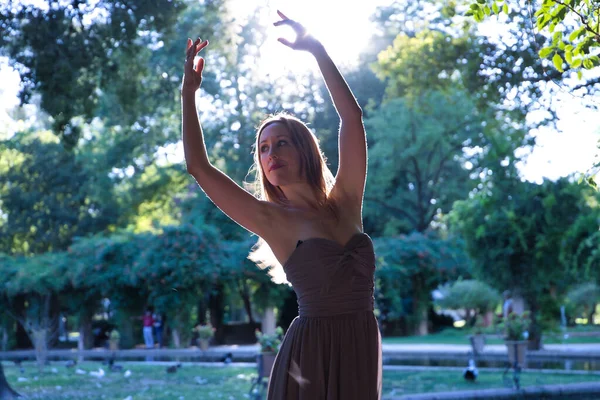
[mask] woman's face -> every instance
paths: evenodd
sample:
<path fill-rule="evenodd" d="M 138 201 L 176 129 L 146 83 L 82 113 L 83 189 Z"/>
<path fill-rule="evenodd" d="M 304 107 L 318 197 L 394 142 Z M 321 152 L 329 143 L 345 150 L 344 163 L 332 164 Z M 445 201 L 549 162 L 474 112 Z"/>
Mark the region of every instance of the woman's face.
<path fill-rule="evenodd" d="M 292 141 L 291 136 L 286 127 L 280 123 L 273 123 L 264 128 L 260 135 L 258 147 L 260 158 L 260 163 L 265 175 L 271 184 L 275 186 L 283 186 L 300 181 L 300 167 L 298 151 Z"/>

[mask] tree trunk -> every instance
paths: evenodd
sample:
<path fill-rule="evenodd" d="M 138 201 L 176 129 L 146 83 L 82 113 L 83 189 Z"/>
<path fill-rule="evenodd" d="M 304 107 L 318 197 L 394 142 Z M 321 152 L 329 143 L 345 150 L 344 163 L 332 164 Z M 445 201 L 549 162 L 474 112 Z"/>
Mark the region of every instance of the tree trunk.
<path fill-rule="evenodd" d="M 427 308 L 425 307 L 421 307 L 421 308 L 418 312 L 418 321 L 416 334 L 420 336 L 423 336 L 428 335 L 428 317 Z"/>
<path fill-rule="evenodd" d="M 10 400 L 15 399 L 21 397 L 15 390 L 11 388 L 7 381 L 3 370 L 3 366 L 0 361 L 0 400 Z"/>
<path fill-rule="evenodd" d="M 46 329 L 41 328 L 39 329 L 32 330 L 32 338 L 34 343 L 36 359 L 39 371 L 42 371 L 47 361 L 48 341 Z"/>
<path fill-rule="evenodd" d="M 595 312 L 597 305 L 598 304 L 593 304 L 590 311 L 589 309 L 589 312 L 587 318 L 587 325 L 593 325 L 594 321 L 593 322 Z"/>
<path fill-rule="evenodd" d="M 93 348 L 93 338 L 91 324 L 91 317 L 87 315 L 80 315 L 79 322 L 78 333 L 79 331 L 78 346 L 78 350 L 81 351 Z M 85 360 L 81 356 L 78 361 L 82 362 Z"/>
<path fill-rule="evenodd" d="M 210 312 L 210 320 L 212 326 L 216 329 L 214 339 L 215 344 L 222 344 L 224 340 L 224 333 L 222 328 L 223 312 L 224 307 L 223 302 L 224 298 L 223 293 L 223 285 L 224 284 L 220 283 L 215 284 L 215 290 L 211 294 L 209 302 Z"/>
<path fill-rule="evenodd" d="M 79 333 L 78 348 L 81 350 L 88 349 L 92 349 L 94 343 L 92 331 L 92 320 L 90 315 L 80 315 L 79 321 L 79 325 L 78 329 Z"/>
<path fill-rule="evenodd" d="M 528 347 L 529 350 L 538 350 L 542 349 L 542 334 L 541 327 L 538 320 L 538 315 L 539 311 L 536 303 L 532 301 L 530 303 L 531 325 L 529 330 Z"/>
<path fill-rule="evenodd" d="M 414 331 L 415 335 L 423 336 L 428 334 L 428 309 L 429 305 L 426 296 L 430 295 L 425 289 L 420 276 L 416 274 L 412 280 L 414 294 L 413 295 L 413 315 L 415 320 Z"/>
<path fill-rule="evenodd" d="M 262 319 L 261 330 L 264 334 L 268 334 L 270 335 L 275 334 L 276 328 L 275 315 L 275 311 L 273 307 L 268 307 L 265 311 Z"/>
<path fill-rule="evenodd" d="M 15 329 L 14 333 L 16 340 L 16 349 L 29 349 L 33 348 L 33 344 L 23 324 L 19 322 L 14 325 Z M 20 295 L 15 297 L 13 304 L 14 311 L 16 315 L 23 315 L 25 308 L 25 297 L 22 295 Z"/>
<path fill-rule="evenodd" d="M 7 351 L 8 343 L 8 331 L 6 327 L 4 325 L 2 328 L 2 347 L 1 345 L 2 351 Z"/>
<path fill-rule="evenodd" d="M 54 294 L 49 297 L 48 321 L 47 334 L 47 345 L 49 349 L 55 348 L 58 343 L 59 330 L 60 308 L 59 297 Z"/>
<path fill-rule="evenodd" d="M 202 292 L 202 294 L 199 298 L 198 303 L 198 308 L 197 319 L 199 324 L 204 325 L 206 324 L 207 320 L 206 316 L 207 312 L 207 304 L 209 297 L 208 293 Z"/>
<path fill-rule="evenodd" d="M 239 294 L 242 299 L 246 313 L 247 313 L 250 323 L 252 324 L 255 322 L 253 316 L 251 304 L 250 295 L 247 285 L 244 278 L 240 279 L 242 280 L 238 280 L 238 288 Z"/>
<path fill-rule="evenodd" d="M 171 329 L 172 338 L 174 347 L 177 348 L 181 348 L 181 345 L 180 336 L 177 328 L 173 327 Z"/>

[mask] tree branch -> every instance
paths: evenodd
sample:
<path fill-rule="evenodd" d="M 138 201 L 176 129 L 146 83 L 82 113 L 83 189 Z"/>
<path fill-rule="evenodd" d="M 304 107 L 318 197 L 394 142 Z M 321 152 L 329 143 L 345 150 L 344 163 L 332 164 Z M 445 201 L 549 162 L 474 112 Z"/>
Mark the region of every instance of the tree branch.
<path fill-rule="evenodd" d="M 559 0 L 554 0 L 555 3 L 562 5 L 567 8 L 571 10 L 574 13 L 580 18 L 582 23 L 590 33 L 594 34 L 598 41 L 599 33 L 589 26 L 588 22 L 587 22 L 585 17 L 569 4 L 567 4 Z"/>
<path fill-rule="evenodd" d="M 391 205 L 383 201 L 378 198 L 367 196 L 365 196 L 364 200 L 366 201 L 370 201 L 380 205 L 387 209 L 404 217 L 408 219 L 416 228 L 417 222 L 414 217 L 402 209 L 399 208 Z"/>

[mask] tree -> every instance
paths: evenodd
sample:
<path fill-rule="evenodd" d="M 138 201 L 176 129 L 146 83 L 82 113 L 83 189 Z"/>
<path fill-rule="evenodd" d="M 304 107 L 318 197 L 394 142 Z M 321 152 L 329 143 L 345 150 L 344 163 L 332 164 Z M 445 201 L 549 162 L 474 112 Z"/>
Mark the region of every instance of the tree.
<path fill-rule="evenodd" d="M 88 2 L 58 2 L 44 9 L 32 4 L 26 5 L 12 0 L 0 8 L 0 26 L 5 33 L 0 40 L 0 48 L 4 54 L 9 56 L 13 65 L 20 73 L 24 86 L 20 95 L 22 103 L 28 102 L 35 91 L 41 95 L 41 107 L 53 117 L 53 128 L 67 148 L 75 146 L 81 135 L 81 128 L 73 119 L 80 116 L 89 121 L 94 116 L 100 95 L 103 91 L 112 92 L 125 108 L 135 103 L 136 96 L 130 96 L 140 88 L 140 79 L 146 66 L 141 64 L 128 64 L 128 57 L 136 58 L 136 54 L 145 48 L 159 46 L 164 33 L 170 30 L 183 6 L 182 1 L 164 0 L 132 4 L 111 0 L 103 0 L 92 4 Z"/>
<path fill-rule="evenodd" d="M 377 274 L 377 302 L 386 325 L 389 321 L 403 317 L 407 318 L 409 327 L 415 334 L 424 335 L 428 333 L 427 317 L 428 311 L 432 303 L 431 292 L 443 283 L 468 274 L 469 270 L 469 262 L 459 240 L 444 240 L 431 233 L 423 233 L 415 232 L 408 235 L 402 235 L 395 237 L 386 237 L 375 239 L 376 254 L 379 258 L 379 268 Z"/>
<path fill-rule="evenodd" d="M 254 239 L 249 239 L 242 241 L 225 241 L 221 243 L 226 250 L 227 258 L 221 269 L 221 280 L 229 286 L 231 292 L 236 293 L 242 301 L 245 310 L 250 324 L 255 322 L 253 311 L 260 313 L 264 312 L 267 308 L 282 305 L 286 297 L 290 294 L 291 289 L 288 285 L 275 284 L 266 271 L 258 269 L 256 264 L 248 259 L 248 250 L 254 243 Z"/>
<path fill-rule="evenodd" d="M 71 244 L 73 237 L 103 231 L 116 221 L 118 208 L 111 194 L 111 188 L 101 185 L 103 181 L 92 174 L 74 153 L 66 151 L 53 134 L 41 131 L 39 134 L 19 134 L 9 141 L 0 142 L 0 152 L 2 159 L 0 166 L 0 203 L 4 214 L 0 224 L 0 251 L 10 254 L 32 255 L 52 251 L 63 251 Z"/>
<path fill-rule="evenodd" d="M 510 18 L 514 16 L 516 12 L 511 12 L 511 8 L 521 8 L 516 14 L 523 14 L 528 13 L 539 33 L 543 32 L 552 37 L 551 42 L 539 50 L 539 57 L 544 58 L 552 58 L 553 65 L 560 73 L 564 72 L 563 62 L 573 69 L 582 68 L 590 70 L 600 65 L 600 59 L 595 48 L 600 47 L 600 8 L 596 1 L 582 0 L 570 0 L 566 1 L 554 0 L 543 0 L 539 2 L 527 2 L 526 6 L 521 2 L 514 2 L 510 6 L 508 0 L 478 0 L 471 3 L 465 15 L 471 15 L 478 22 L 482 22 L 487 16 L 505 14 Z M 581 79 L 581 69 L 578 72 Z"/>
<path fill-rule="evenodd" d="M 458 310 L 465 310 L 465 320 L 470 321 L 480 315 L 493 310 L 501 301 L 501 297 L 498 291 L 483 282 L 475 280 L 458 280 L 446 286 L 442 289 L 442 297 L 434 302 L 439 306 L 445 309 Z"/>
<path fill-rule="evenodd" d="M 22 396 L 12 388 L 11 388 L 6 379 L 4 372 L 2 363 L 0 363 L 0 400 L 12 400 Z"/>
<path fill-rule="evenodd" d="M 589 192 L 590 188 L 572 183 L 564 178 L 555 182 L 546 181 L 541 185 L 515 180 L 500 182 L 496 181 L 493 188 L 479 193 L 467 200 L 457 202 L 450 215 L 449 223 L 453 230 L 464 238 L 467 250 L 474 262 L 473 267 L 474 277 L 487 283 L 501 291 L 508 289 L 522 296 L 531 312 L 532 322 L 530 341 L 533 348 L 540 348 L 542 328 L 558 320 L 558 298 L 565 293 L 571 283 L 578 282 L 586 278 L 580 273 L 570 273 L 567 267 L 561 263 L 561 252 L 564 245 L 564 235 L 581 215 L 598 212 L 586 202 L 583 193 Z"/>
<path fill-rule="evenodd" d="M 598 199 L 596 193 L 587 193 L 583 192 L 586 201 L 589 205 L 592 212 L 579 214 L 577 219 L 564 235 L 560 258 L 561 264 L 564 265 L 569 276 L 576 281 L 580 281 L 585 280 L 600 283 L 600 232 L 598 229 L 598 219 L 600 218 L 598 204 Z"/>
<path fill-rule="evenodd" d="M 476 185 L 476 181 L 470 179 L 475 166 L 479 164 L 479 154 L 465 155 L 466 142 L 475 145 L 481 141 L 471 141 L 473 126 L 478 124 L 471 116 L 469 103 L 464 101 L 462 93 L 449 94 L 433 93 L 419 98 L 420 107 L 411 106 L 407 100 L 396 99 L 386 102 L 364 122 L 370 134 L 372 144 L 370 148 L 370 172 L 365 195 L 365 213 L 380 235 L 390 235 L 414 231 L 423 232 L 430 228 L 436 217 L 449 211 L 454 201 L 461 199 Z"/>
<path fill-rule="evenodd" d="M 21 396 L 16 391 L 11 388 L 8 382 L 4 373 L 3 366 L 2 362 L 0 362 L 0 400 L 11 400 Z M 5 272 L 6 264 L 10 262 L 10 258 L 0 252 L 0 271 Z M 8 303 L 7 298 L 2 294 L 0 297 L 0 304 L 2 308 L 6 310 Z M 1 350 L 6 351 L 6 348 Z"/>
<path fill-rule="evenodd" d="M 501 41 L 497 36 L 487 36 L 475 30 L 470 18 L 464 19 L 463 13 L 465 2 L 425 1 L 421 3 L 409 4 L 403 0 L 392 3 L 381 16 L 386 20 L 381 24 L 394 27 L 397 31 L 413 37 L 425 28 L 442 32 L 458 37 L 467 32 L 472 33 L 472 43 L 469 47 L 478 57 L 466 57 L 475 62 L 457 63 L 460 68 L 465 67 L 473 72 L 463 82 L 469 93 L 475 93 L 479 104 L 493 105 L 498 117 L 518 127 L 528 130 L 543 125 L 549 125 L 555 128 L 556 114 L 565 93 L 580 99 L 588 107 L 597 109 L 597 102 L 592 100 L 600 85 L 600 79 L 594 74 L 585 74 L 582 80 L 571 79 L 575 74 L 566 69 L 564 74 L 553 68 L 549 68 L 540 58 L 538 53 L 551 39 L 539 34 L 535 34 L 531 25 L 532 12 L 528 6 L 512 7 L 510 22 L 503 25 Z M 422 3 L 421 10 L 416 11 L 411 9 Z M 533 113 L 534 111 L 537 118 L 524 118 Z M 402 14 L 407 6 L 411 13 Z M 484 0 L 478 3 L 484 8 Z M 441 78 L 453 76 L 443 74 Z"/>
<path fill-rule="evenodd" d="M 514 150 L 531 144 L 520 124 L 503 109 L 498 94 L 488 95 L 483 75 L 478 72 L 486 51 L 470 31 L 457 33 L 423 29 L 412 35 L 401 33 L 394 40 L 393 44 L 380 53 L 374 68 L 380 78 L 386 80 L 386 98 L 380 108 L 372 113 L 365 123 L 371 138 L 371 168 L 365 198 L 367 204 L 374 203 L 365 209 L 371 220 L 385 221 L 381 231 L 390 234 L 415 230 L 422 232 L 430 227 L 435 218 L 448 212 L 454 201 L 464 198 L 470 191 L 483 181 L 490 171 L 497 168 L 497 158 L 510 166 L 518 161 Z M 503 167 L 495 172 L 503 173 Z"/>
<path fill-rule="evenodd" d="M 163 232 L 155 236 L 147 243 L 147 247 L 140 253 L 133 265 L 134 282 L 147 288 L 148 297 L 147 301 L 158 309 L 166 313 L 172 332 L 175 347 L 180 347 L 182 343 L 186 343 L 192 330 L 192 307 L 196 305 L 196 299 L 204 294 L 212 291 L 219 283 L 219 270 L 223 263 L 223 255 L 216 232 L 207 227 L 199 229 L 190 225 L 182 225 L 177 227 L 166 227 Z M 222 313 L 222 309 L 212 310 L 213 314 Z M 217 330 L 221 330 L 221 323 L 213 325 Z"/>
<path fill-rule="evenodd" d="M 10 313 L 23 327 L 34 346 L 37 363 L 40 370 L 45 366 L 49 344 L 57 334 L 57 324 L 52 312 L 58 301 L 57 294 L 65 288 L 67 281 L 64 271 L 60 269 L 60 254 L 47 253 L 33 257 L 27 257 L 3 258 L 0 268 L 2 268 L 1 274 L 7 281 L 0 289 L 1 302 L 8 306 L 6 311 Z"/>
<path fill-rule="evenodd" d="M 600 288 L 596 283 L 588 282 L 576 286 L 569 291 L 567 295 L 567 299 L 576 306 L 581 315 L 583 314 L 587 320 L 588 325 L 593 325 L 594 323 L 593 317 L 596 311 L 596 307 L 600 302 Z"/>

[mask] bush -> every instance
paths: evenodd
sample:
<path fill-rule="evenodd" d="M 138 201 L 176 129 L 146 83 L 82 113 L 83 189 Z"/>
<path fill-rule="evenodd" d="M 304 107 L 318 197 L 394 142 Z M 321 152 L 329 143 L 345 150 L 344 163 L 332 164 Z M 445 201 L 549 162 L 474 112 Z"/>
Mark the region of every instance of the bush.
<path fill-rule="evenodd" d="M 264 334 L 258 330 L 256 332 L 256 337 L 259 343 L 261 348 L 261 352 L 277 352 L 281 343 L 283 336 L 283 330 L 281 327 L 277 327 L 275 334 L 270 335 L 268 334 Z"/>
<path fill-rule="evenodd" d="M 211 339 L 214 335 L 216 329 L 210 324 L 205 324 L 207 325 L 198 324 L 193 330 L 198 334 L 198 338 L 201 339 L 207 340 Z"/>
<path fill-rule="evenodd" d="M 484 313 L 494 309 L 500 303 L 501 299 L 500 294 L 494 289 L 485 283 L 475 280 L 459 280 L 440 290 L 443 296 L 441 299 L 436 300 L 436 304 L 444 309 L 459 310 L 474 310 L 478 313 Z"/>
<path fill-rule="evenodd" d="M 520 315 L 512 312 L 508 315 L 507 319 L 504 323 L 504 327 L 506 328 L 506 335 L 505 339 L 515 341 L 519 341 L 528 339 L 528 334 L 531 324 L 530 312 L 525 311 Z"/>

